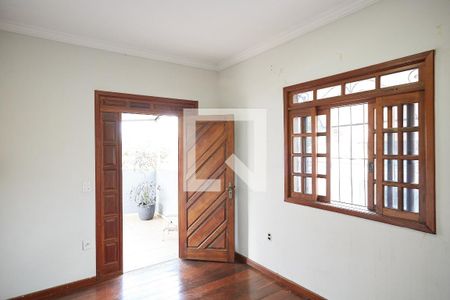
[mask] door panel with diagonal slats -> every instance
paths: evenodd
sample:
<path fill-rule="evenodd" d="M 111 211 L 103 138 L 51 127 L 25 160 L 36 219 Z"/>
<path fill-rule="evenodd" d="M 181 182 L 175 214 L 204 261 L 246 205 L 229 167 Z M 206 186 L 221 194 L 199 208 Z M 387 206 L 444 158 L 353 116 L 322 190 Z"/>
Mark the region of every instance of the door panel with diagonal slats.
<path fill-rule="evenodd" d="M 234 192 L 229 193 L 229 187 L 234 188 L 234 174 L 231 168 L 226 164 L 226 160 L 234 153 L 234 125 L 233 121 L 205 121 L 197 120 L 195 124 L 195 135 L 188 132 L 186 141 L 184 183 L 185 190 L 183 200 L 179 207 L 180 221 L 180 258 L 216 261 L 234 261 Z"/>

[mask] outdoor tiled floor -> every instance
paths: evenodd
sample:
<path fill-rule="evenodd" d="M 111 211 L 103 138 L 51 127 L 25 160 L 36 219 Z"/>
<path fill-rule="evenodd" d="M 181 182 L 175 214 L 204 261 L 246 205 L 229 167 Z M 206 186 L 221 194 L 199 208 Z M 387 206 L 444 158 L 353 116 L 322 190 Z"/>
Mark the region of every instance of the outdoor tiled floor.
<path fill-rule="evenodd" d="M 140 220 L 137 214 L 124 214 L 123 219 L 123 246 L 124 272 L 130 271 L 170 260 L 178 257 L 178 232 L 171 231 L 169 234 L 162 232 L 167 225 L 168 221 L 160 217 L 155 216 L 153 220 L 144 221 Z"/>

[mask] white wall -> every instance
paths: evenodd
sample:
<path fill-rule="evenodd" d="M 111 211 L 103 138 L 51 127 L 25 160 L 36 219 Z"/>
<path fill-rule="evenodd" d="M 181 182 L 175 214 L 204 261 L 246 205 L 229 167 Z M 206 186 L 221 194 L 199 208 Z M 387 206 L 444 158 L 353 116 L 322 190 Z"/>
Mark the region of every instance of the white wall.
<path fill-rule="evenodd" d="M 268 112 L 268 163 L 267 189 L 266 193 L 258 193 L 249 189 L 241 180 L 237 184 L 237 251 L 290 279 L 330 299 L 450 299 L 450 208 L 448 179 L 450 175 L 450 139 L 448 133 L 450 124 L 450 1 L 438 1 L 404 0 L 400 1 L 382 1 L 366 9 L 224 71 L 219 74 L 219 92 L 223 106 L 232 107 L 266 108 Z M 354 217 L 283 202 L 283 120 L 282 87 L 291 85 L 417 53 L 436 48 L 436 151 L 437 235 L 429 234 Z M 245 160 L 254 153 L 246 138 L 251 134 L 244 125 L 238 125 L 236 132 L 236 154 Z M 271 243 L 266 238 L 268 232 L 273 234 Z"/>
<path fill-rule="evenodd" d="M 267 191 L 261 194 L 250 190 L 239 180 L 237 191 L 237 250 L 242 254 L 324 296 L 335 299 L 449 299 L 450 295 L 450 210 L 448 179 L 450 175 L 450 140 L 448 136 L 450 104 L 450 2 L 446 0 L 412 0 L 390 1 L 386 0 L 222 72 L 216 73 L 0 32 L 0 299 L 23 294 L 95 275 L 95 249 L 81 252 L 81 239 L 95 240 L 94 192 L 81 193 L 82 181 L 94 181 L 94 118 L 93 91 L 97 89 L 199 100 L 202 107 L 213 107 L 219 99 L 224 107 L 266 108 L 268 112 L 268 162 Z M 436 48 L 436 78 L 437 236 L 371 221 L 283 202 L 283 136 L 282 87 Z M 251 126 L 236 124 L 236 151 L 245 162 L 254 155 L 247 139 Z M 266 240 L 267 231 L 274 235 L 271 243 Z"/>
<path fill-rule="evenodd" d="M 82 193 L 82 183 L 89 180 L 93 185 L 95 176 L 94 155 L 94 89 L 197 100 L 202 107 L 214 106 L 216 99 L 217 73 L 79 47 L 7 33 L 0 31 L 0 299 L 11 297 L 90 277 L 95 275 L 95 192 Z M 92 249 L 85 251 L 80 250 L 83 238 L 93 243 Z"/>

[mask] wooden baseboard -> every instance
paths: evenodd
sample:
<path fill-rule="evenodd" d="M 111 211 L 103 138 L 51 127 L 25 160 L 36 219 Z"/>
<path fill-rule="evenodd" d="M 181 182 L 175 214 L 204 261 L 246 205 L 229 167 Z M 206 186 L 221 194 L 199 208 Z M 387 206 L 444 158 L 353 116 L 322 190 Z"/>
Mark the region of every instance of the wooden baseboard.
<path fill-rule="evenodd" d="M 304 298 L 312 300 L 324 300 L 327 299 L 313 292 L 290 280 L 278 274 L 246 257 L 238 253 L 235 253 L 235 262 L 246 264 L 255 269 L 274 280 L 279 284 L 287 288 L 296 294 Z"/>
<path fill-rule="evenodd" d="M 315 300 L 325 300 L 325 298 L 276 273 L 246 257 L 238 253 L 235 253 L 235 262 L 246 264 L 274 280 L 279 284 L 287 288 L 296 294 L 306 299 Z M 93 285 L 98 282 L 106 280 L 117 276 L 115 273 L 113 276 L 102 278 L 92 277 L 69 283 L 54 287 L 13 298 L 10 300 L 38 300 L 51 298 L 66 295 L 78 289 L 84 288 Z"/>
<path fill-rule="evenodd" d="M 74 291 L 81 288 L 87 287 L 93 285 L 97 282 L 97 277 L 91 277 L 84 279 L 80 280 L 50 288 L 24 295 L 12 298 L 11 300 L 23 299 L 30 300 L 38 300 L 51 298 L 65 295 Z"/>

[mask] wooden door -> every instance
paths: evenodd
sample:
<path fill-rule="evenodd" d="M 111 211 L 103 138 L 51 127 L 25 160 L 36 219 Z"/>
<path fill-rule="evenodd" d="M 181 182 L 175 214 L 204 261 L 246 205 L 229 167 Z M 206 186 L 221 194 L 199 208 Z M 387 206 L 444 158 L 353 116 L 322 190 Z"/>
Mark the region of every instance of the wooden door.
<path fill-rule="evenodd" d="M 185 130 L 184 165 L 180 180 L 179 223 L 179 235 L 180 258 L 187 259 L 230 262 L 234 262 L 234 172 L 225 162 L 234 153 L 234 122 L 228 118 L 228 120 L 212 121 L 196 120 L 191 127 L 186 126 Z"/>
<path fill-rule="evenodd" d="M 97 200 L 96 208 L 97 260 L 97 276 L 100 278 L 122 273 L 122 201 L 121 156 L 121 136 L 120 132 L 121 120 L 121 113 L 117 112 L 99 112 L 100 116 L 99 124 L 97 124 L 96 140 L 97 144 L 96 148 L 97 170 L 96 186 Z"/>

